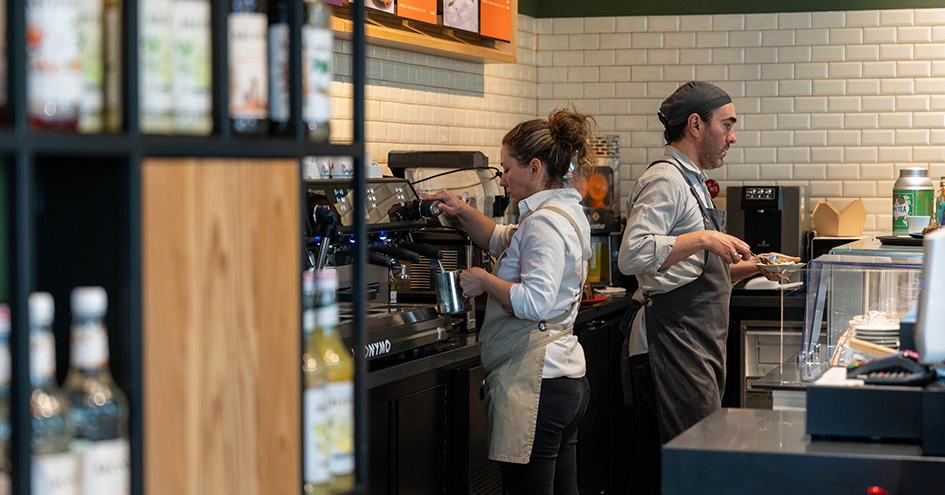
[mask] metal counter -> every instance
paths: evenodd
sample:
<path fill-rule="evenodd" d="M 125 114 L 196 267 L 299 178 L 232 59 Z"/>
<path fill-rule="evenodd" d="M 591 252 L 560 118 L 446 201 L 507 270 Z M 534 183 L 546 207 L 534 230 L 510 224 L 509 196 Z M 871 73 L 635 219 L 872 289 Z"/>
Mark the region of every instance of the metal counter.
<path fill-rule="evenodd" d="M 723 409 L 714 413 L 663 446 L 662 495 L 719 494 L 738 494 L 755 495 L 840 493 L 849 494 L 866 494 L 869 487 L 878 486 L 893 495 L 942 493 L 945 482 L 945 457 L 923 456 L 921 445 L 902 443 L 813 439 L 805 433 L 806 412 L 798 411 L 781 411 L 746 409 Z"/>

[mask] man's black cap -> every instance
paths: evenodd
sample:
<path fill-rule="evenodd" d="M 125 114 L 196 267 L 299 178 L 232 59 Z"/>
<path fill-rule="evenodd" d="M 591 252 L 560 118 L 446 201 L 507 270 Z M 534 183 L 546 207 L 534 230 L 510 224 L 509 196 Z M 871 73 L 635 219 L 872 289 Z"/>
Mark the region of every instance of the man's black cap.
<path fill-rule="evenodd" d="M 724 90 L 713 84 L 701 81 L 689 81 L 681 86 L 672 94 L 662 102 L 657 116 L 666 128 L 683 123 L 694 113 L 701 114 L 718 108 L 732 102 L 731 98 Z"/>

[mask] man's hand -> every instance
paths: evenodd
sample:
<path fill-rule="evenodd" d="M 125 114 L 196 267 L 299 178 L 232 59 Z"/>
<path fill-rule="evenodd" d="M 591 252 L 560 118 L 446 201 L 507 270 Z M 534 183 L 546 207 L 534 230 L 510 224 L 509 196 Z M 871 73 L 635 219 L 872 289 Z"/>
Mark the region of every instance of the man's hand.
<path fill-rule="evenodd" d="M 736 237 L 713 230 L 705 230 L 694 233 L 700 235 L 700 242 L 705 249 L 721 258 L 728 263 L 733 264 L 743 260 L 747 260 L 751 258 L 750 248 L 748 244 Z"/>

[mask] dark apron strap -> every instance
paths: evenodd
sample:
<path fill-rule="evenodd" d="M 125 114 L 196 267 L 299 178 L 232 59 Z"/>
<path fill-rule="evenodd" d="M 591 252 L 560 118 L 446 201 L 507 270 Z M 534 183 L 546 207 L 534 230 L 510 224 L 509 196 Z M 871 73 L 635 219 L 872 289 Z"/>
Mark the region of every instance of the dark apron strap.
<path fill-rule="evenodd" d="M 728 331 L 728 308 L 731 286 L 728 265 L 720 258 L 706 251 L 703 271 L 696 280 L 666 293 L 649 295 L 645 301 L 648 342 L 651 366 L 656 390 L 661 442 L 667 441 L 720 407 L 725 377 L 725 344 Z M 706 229 L 724 230 L 725 211 L 707 207 L 700 199 L 692 182 L 678 165 L 669 162 L 683 175 L 699 205 Z"/>

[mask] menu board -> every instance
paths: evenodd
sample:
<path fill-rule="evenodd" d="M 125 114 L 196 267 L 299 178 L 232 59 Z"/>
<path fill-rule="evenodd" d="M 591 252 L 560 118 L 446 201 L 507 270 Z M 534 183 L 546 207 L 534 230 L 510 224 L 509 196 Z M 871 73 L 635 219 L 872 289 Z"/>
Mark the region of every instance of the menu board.
<path fill-rule="evenodd" d="M 511 0 L 481 0 L 481 13 L 480 34 L 492 38 L 509 42 L 511 41 L 511 25 L 512 17 Z"/>
<path fill-rule="evenodd" d="M 478 33 L 479 29 L 479 0 L 443 0 L 444 5 L 443 20 L 443 25 L 446 27 Z"/>
<path fill-rule="evenodd" d="M 397 15 L 400 17 L 436 25 L 437 21 L 437 0 L 398 0 Z"/>
<path fill-rule="evenodd" d="M 392 14 L 394 14 L 395 5 L 394 0 L 364 0 L 364 5 L 369 8 Z"/>

